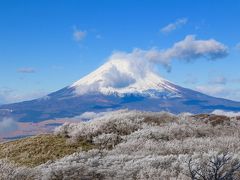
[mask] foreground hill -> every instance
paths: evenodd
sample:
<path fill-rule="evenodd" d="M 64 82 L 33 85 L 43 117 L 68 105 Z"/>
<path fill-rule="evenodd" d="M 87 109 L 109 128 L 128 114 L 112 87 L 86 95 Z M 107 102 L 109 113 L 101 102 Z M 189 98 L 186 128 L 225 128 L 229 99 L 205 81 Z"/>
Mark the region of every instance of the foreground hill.
<path fill-rule="evenodd" d="M 136 111 L 120 110 L 114 112 L 102 114 L 88 122 L 70 123 L 65 124 L 57 128 L 54 134 L 44 135 L 1 144 L 0 149 L 0 177 L 5 180 L 36 179 L 48 180 L 55 179 L 176 179 L 181 180 L 210 178 L 216 172 L 222 179 L 240 179 L 240 143 L 239 139 L 240 135 L 240 117 L 232 117 L 202 114 L 198 115 L 192 115 L 182 114 L 177 116 L 163 112 L 158 112 L 157 113 Z M 215 165 L 220 165 L 219 169 L 215 172 Z"/>
<path fill-rule="evenodd" d="M 11 117 L 20 122 L 38 122 L 44 120 L 77 116 L 85 112 L 101 112 L 111 110 L 126 109 L 152 111 L 166 111 L 177 114 L 182 112 L 199 113 L 209 113 L 217 109 L 231 111 L 240 111 L 240 102 L 236 102 L 229 100 L 213 97 L 176 85 L 160 76 L 149 67 L 136 61 L 130 61 L 123 58 L 125 57 L 118 57 L 109 61 L 100 67 L 95 71 L 82 78 L 78 81 L 69 86 L 48 95 L 42 98 L 30 101 L 0 106 L 0 117 Z"/>

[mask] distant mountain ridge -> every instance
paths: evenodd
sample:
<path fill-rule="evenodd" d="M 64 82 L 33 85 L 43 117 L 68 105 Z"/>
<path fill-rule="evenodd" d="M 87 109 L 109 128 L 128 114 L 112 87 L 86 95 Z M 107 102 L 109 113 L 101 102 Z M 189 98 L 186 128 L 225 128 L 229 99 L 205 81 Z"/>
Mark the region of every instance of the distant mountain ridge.
<path fill-rule="evenodd" d="M 144 64 L 134 63 L 120 59 L 118 59 L 109 61 L 93 72 L 82 78 L 71 85 L 60 90 L 38 99 L 18 103 L 3 105 L 0 106 L 0 116 L 10 116 L 22 122 L 37 122 L 48 119 L 71 117 L 77 116 L 85 112 L 96 112 L 107 111 L 125 108 L 149 111 L 166 111 L 174 113 L 188 112 L 193 113 L 209 113 L 216 109 L 232 111 L 240 111 L 240 102 L 237 102 L 220 98 L 211 97 L 202 93 L 178 86 L 167 80 L 161 77 L 150 68 L 145 66 Z"/>

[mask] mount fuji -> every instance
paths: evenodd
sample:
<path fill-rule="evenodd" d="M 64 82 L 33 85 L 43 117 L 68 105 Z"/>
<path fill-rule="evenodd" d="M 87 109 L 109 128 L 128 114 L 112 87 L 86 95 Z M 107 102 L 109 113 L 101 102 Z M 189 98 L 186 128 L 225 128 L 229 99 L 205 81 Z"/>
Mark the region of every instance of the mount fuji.
<path fill-rule="evenodd" d="M 96 70 L 69 86 L 38 99 L 18 103 L 3 105 L 0 106 L 0 117 L 10 116 L 21 122 L 37 122 L 49 119 L 69 117 L 77 116 L 85 112 L 97 112 L 108 111 L 125 108 L 149 111 L 166 111 L 174 113 L 188 112 L 193 113 L 209 113 L 216 109 L 231 111 L 240 111 L 240 102 L 237 102 L 220 98 L 213 97 L 176 85 L 158 75 L 149 64 L 142 61 L 130 61 L 120 57 L 110 60 Z"/>

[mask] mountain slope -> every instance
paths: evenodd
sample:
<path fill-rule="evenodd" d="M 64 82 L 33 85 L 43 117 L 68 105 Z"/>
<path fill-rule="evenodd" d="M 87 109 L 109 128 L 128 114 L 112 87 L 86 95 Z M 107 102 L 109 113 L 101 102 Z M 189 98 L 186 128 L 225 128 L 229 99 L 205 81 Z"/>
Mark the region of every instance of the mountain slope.
<path fill-rule="evenodd" d="M 209 113 L 216 109 L 236 111 L 240 111 L 240 102 L 236 102 L 224 99 L 212 97 L 195 91 L 178 86 L 161 77 L 156 73 L 152 69 L 149 65 L 141 62 L 126 61 L 125 59 L 114 59 L 106 63 L 95 71 L 69 86 L 48 95 L 48 96 L 35 100 L 0 106 L 0 116 L 11 116 L 19 121 L 30 122 L 36 122 L 48 119 L 56 118 L 71 117 L 79 115 L 87 111 L 96 112 L 120 109 L 124 108 L 151 111 L 160 111 L 162 110 L 174 113 L 188 112 L 195 113 Z"/>

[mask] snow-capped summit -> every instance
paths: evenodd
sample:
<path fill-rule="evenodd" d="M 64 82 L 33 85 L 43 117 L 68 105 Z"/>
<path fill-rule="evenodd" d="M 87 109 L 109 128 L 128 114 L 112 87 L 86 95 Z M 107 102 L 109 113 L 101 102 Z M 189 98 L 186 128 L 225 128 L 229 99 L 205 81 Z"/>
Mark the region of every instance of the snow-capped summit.
<path fill-rule="evenodd" d="M 166 111 L 174 113 L 180 113 L 184 112 L 195 113 L 209 113 L 216 109 L 228 111 L 240 111 L 240 102 L 236 102 L 228 100 L 209 96 L 174 84 L 159 76 L 147 62 L 141 60 L 141 56 L 137 56 L 137 60 L 135 57 L 127 55 L 121 55 L 119 56 L 115 56 L 96 70 L 73 84 L 50 94 L 44 97 L 30 101 L 4 105 L 0 105 L 0 118 L 5 117 L 6 115 L 23 122 L 36 122 L 49 119 L 71 117 L 78 116 L 83 113 L 88 112 L 101 112 L 120 109 L 131 109 L 149 111 Z M 10 109 L 12 111 L 6 111 L 6 109 Z"/>
<path fill-rule="evenodd" d="M 74 88 L 77 95 L 82 95 L 88 93 L 95 92 L 99 92 L 106 95 L 112 94 L 116 94 L 120 96 L 124 96 L 124 94 L 140 94 L 144 95 L 155 96 L 160 93 L 164 93 L 173 96 L 180 96 L 179 90 L 171 83 L 165 79 L 161 77 L 150 68 L 145 65 L 147 64 L 141 64 L 133 65 L 132 62 L 124 59 L 115 59 L 107 62 L 96 70 L 88 75 L 84 77 L 70 86 L 72 88 Z"/>

